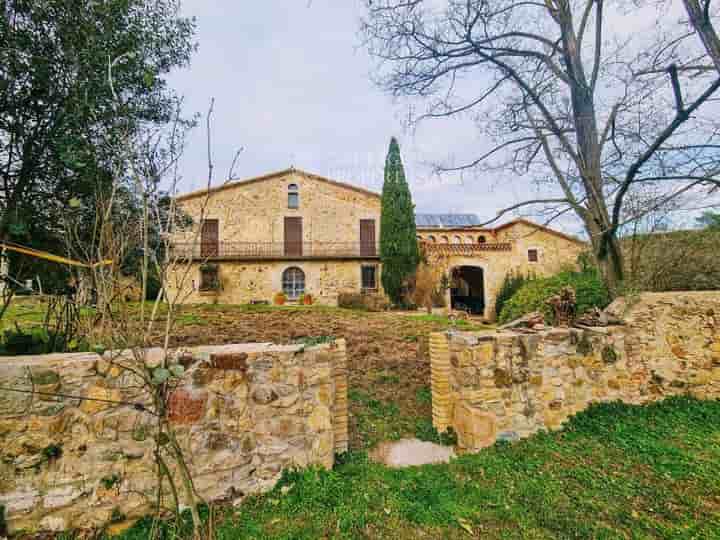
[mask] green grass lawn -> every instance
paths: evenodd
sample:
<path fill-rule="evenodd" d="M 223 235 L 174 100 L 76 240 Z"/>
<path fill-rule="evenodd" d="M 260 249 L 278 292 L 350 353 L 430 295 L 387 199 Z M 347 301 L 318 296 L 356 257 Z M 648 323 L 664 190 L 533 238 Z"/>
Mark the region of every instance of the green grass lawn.
<path fill-rule="evenodd" d="M 395 470 L 368 462 L 364 452 L 343 456 L 333 471 L 308 470 L 286 473 L 280 484 L 267 495 L 250 497 L 237 509 L 219 510 L 214 521 L 218 539 L 264 539 L 385 538 L 390 539 L 487 538 L 496 539 L 618 538 L 720 539 L 720 402 L 676 398 L 645 407 L 610 404 L 597 405 L 574 418 L 562 432 L 542 433 L 514 444 L 501 443 L 478 454 L 461 457 L 450 464 Z M 149 523 L 141 522 L 121 536 L 123 540 L 145 539 Z"/>

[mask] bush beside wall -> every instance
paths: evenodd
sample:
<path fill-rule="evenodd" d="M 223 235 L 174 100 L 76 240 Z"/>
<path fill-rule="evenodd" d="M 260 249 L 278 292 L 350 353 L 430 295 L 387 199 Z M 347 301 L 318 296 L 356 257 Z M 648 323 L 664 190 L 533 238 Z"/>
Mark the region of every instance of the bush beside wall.
<path fill-rule="evenodd" d="M 720 259 L 717 255 L 720 250 L 720 232 L 712 230 L 684 230 L 668 232 L 638 235 L 623 239 L 622 246 L 626 269 L 626 287 L 634 291 L 651 291 L 714 290 L 720 289 Z"/>
<path fill-rule="evenodd" d="M 550 277 L 530 280 L 520 287 L 504 304 L 499 314 L 499 322 L 504 323 L 511 321 L 533 311 L 539 311 L 543 313 L 547 322 L 552 324 L 552 310 L 546 303 L 549 298 L 559 293 L 562 288 L 570 285 L 576 292 L 578 315 L 583 313 L 594 307 L 604 308 L 610 303 L 610 296 L 597 271 L 593 269 L 580 272 L 565 271 Z"/>
<path fill-rule="evenodd" d="M 389 307 L 389 302 L 381 294 L 353 293 L 346 292 L 338 294 L 338 306 L 342 308 L 369 311 L 386 311 Z"/>

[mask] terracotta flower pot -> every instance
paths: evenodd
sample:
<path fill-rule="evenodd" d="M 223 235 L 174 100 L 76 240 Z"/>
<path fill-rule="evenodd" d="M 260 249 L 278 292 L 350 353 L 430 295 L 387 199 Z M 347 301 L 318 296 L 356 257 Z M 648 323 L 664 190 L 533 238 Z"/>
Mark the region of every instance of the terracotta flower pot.
<path fill-rule="evenodd" d="M 306 305 L 312 305 L 313 303 L 313 299 L 311 295 L 310 294 L 306 294 L 303 298 L 303 304 Z"/>
<path fill-rule="evenodd" d="M 274 298 L 274 303 L 277 305 L 284 305 L 286 301 L 286 298 L 284 294 L 276 294 Z"/>

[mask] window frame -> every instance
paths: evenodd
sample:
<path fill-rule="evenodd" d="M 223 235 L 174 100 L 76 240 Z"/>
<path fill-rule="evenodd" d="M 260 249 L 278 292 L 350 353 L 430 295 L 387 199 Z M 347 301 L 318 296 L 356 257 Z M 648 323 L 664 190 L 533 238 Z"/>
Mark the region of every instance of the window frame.
<path fill-rule="evenodd" d="M 220 281 L 220 269 L 218 265 L 201 265 L 199 269 L 199 277 L 198 292 L 203 293 L 213 293 L 221 290 Z"/>
<path fill-rule="evenodd" d="M 360 278 L 361 291 L 366 292 L 378 292 L 378 266 L 374 264 L 362 264 L 360 272 Z M 373 270 L 373 287 L 365 287 L 365 270 Z"/>
<path fill-rule="evenodd" d="M 540 249 L 536 247 L 529 247 L 527 250 L 527 258 L 529 263 L 535 264 L 540 262 Z M 531 253 L 534 253 L 534 261 L 531 257 Z"/>
<path fill-rule="evenodd" d="M 306 275 L 302 268 L 295 266 L 291 266 L 284 270 L 281 275 L 281 288 L 288 300 L 295 301 L 299 299 L 306 291 Z M 294 279 L 290 279 L 290 273 L 292 273 Z M 302 279 L 297 279 L 299 273 Z"/>
<path fill-rule="evenodd" d="M 288 199 L 288 209 L 296 210 L 300 208 L 300 200 L 299 185 L 294 183 L 288 185 L 287 191 Z"/>

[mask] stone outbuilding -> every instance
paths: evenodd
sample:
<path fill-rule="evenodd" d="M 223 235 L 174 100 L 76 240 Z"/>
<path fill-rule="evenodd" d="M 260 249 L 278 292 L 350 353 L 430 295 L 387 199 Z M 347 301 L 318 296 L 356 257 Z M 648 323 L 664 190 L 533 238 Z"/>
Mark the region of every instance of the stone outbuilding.
<path fill-rule="evenodd" d="M 288 302 L 297 302 L 309 295 L 315 303 L 337 305 L 340 293 L 357 293 L 383 297 L 379 251 L 381 200 L 379 193 L 296 169 L 291 169 L 177 196 L 176 202 L 181 211 L 191 218 L 192 225 L 174 235 L 170 257 L 191 262 L 188 279 L 170 275 L 170 289 L 188 303 L 215 302 L 237 304 L 272 301 L 282 291 Z M 431 265 L 439 266 L 449 279 L 448 304 L 493 319 L 496 295 L 506 274 L 515 271 L 544 275 L 556 272 L 564 266 L 576 264 L 577 256 L 587 247 L 581 240 L 525 220 L 515 220 L 495 228 L 482 227 L 478 218 L 471 214 L 416 214 L 417 236 Z"/>

